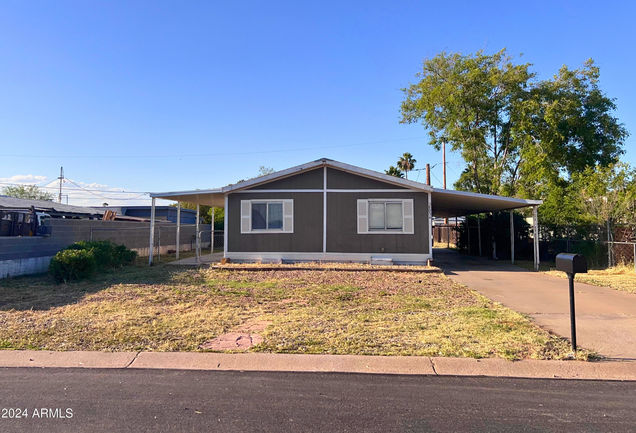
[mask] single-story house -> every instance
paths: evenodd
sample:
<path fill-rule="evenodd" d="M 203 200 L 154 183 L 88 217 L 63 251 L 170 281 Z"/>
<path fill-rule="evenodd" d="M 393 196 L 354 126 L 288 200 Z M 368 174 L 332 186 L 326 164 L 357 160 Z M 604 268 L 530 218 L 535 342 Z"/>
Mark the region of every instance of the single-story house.
<path fill-rule="evenodd" d="M 424 263 L 433 258 L 431 229 L 433 217 L 452 217 L 485 212 L 507 210 L 531 206 L 535 208 L 542 202 L 434 188 L 428 185 L 324 158 L 291 168 L 216 189 L 151 193 L 153 208 L 156 198 L 222 207 L 225 213 L 224 242 L 224 257 L 233 261 L 345 261 L 413 264 Z M 152 246 L 154 231 L 150 230 L 150 242 Z M 535 260 L 538 266 L 538 255 L 535 251 Z M 151 211 L 151 225 L 155 221 Z"/>

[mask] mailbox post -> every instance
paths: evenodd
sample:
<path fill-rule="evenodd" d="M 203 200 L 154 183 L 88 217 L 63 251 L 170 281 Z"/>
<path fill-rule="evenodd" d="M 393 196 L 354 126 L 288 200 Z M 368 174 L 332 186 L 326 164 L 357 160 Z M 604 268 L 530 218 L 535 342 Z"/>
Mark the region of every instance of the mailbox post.
<path fill-rule="evenodd" d="M 587 273 L 587 265 L 585 257 L 583 255 L 570 253 L 561 253 L 556 256 L 556 269 L 562 271 L 568 275 L 569 283 L 570 316 L 571 320 L 571 336 L 572 348 L 575 353 L 577 349 L 576 336 L 575 310 L 574 291 L 574 278 L 576 273 Z"/>

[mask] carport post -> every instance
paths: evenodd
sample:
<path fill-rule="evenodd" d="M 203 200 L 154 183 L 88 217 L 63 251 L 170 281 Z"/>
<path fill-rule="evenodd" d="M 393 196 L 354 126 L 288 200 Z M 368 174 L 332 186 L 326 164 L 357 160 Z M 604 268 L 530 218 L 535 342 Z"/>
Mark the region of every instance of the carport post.
<path fill-rule="evenodd" d="M 181 206 L 180 202 L 177 202 L 177 216 L 176 237 L 176 259 L 178 260 L 180 256 L 180 240 L 181 218 Z"/>
<path fill-rule="evenodd" d="M 514 264 L 515 256 L 515 249 L 514 228 L 514 212 L 515 211 L 511 210 L 509 211 L 510 217 L 510 237 L 511 259 L 511 263 Z"/>
<path fill-rule="evenodd" d="M 214 252 L 214 235 L 215 227 L 214 229 L 215 215 L 215 207 L 211 207 L 211 236 L 210 249 L 210 253 L 213 254 Z"/>
<path fill-rule="evenodd" d="M 149 265 L 150 267 L 153 263 L 154 237 L 155 223 L 155 200 L 154 196 L 151 201 L 151 213 L 150 224 L 149 247 Z"/>
<path fill-rule="evenodd" d="M 468 253 L 470 256 L 471 252 L 470 233 L 470 227 L 468 218 L 468 214 L 465 219 L 465 224 L 467 233 L 467 237 Z"/>
<path fill-rule="evenodd" d="M 534 247 L 534 266 L 535 272 L 539 270 L 539 240 L 538 217 L 538 206 L 534 205 L 533 208 L 533 225 Z"/>
<path fill-rule="evenodd" d="M 200 214 L 200 206 L 197 202 L 196 211 L 196 217 L 195 232 L 196 230 L 195 237 L 196 261 L 197 263 L 199 263 L 200 259 L 200 228 L 199 224 Z"/>
<path fill-rule="evenodd" d="M 478 248 L 479 256 L 483 255 L 482 254 L 482 250 L 481 231 L 480 218 L 480 214 L 478 214 L 477 217 L 478 238 Z"/>

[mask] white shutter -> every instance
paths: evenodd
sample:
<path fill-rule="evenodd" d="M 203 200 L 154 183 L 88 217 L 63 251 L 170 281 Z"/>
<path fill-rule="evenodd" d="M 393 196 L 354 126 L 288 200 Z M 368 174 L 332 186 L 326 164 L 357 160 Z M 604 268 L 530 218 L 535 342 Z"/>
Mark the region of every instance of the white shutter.
<path fill-rule="evenodd" d="M 241 200 L 241 233 L 247 233 L 251 232 L 251 200 Z"/>
<path fill-rule="evenodd" d="M 368 233 L 368 200 L 360 199 L 357 202 L 357 230 L 358 234 Z"/>
<path fill-rule="evenodd" d="M 289 199 L 283 201 L 283 232 L 289 233 L 293 233 L 294 226 L 293 225 L 293 200 Z"/>
<path fill-rule="evenodd" d="M 414 208 L 413 199 L 406 199 L 402 201 L 403 211 L 403 232 L 405 233 L 414 234 Z"/>

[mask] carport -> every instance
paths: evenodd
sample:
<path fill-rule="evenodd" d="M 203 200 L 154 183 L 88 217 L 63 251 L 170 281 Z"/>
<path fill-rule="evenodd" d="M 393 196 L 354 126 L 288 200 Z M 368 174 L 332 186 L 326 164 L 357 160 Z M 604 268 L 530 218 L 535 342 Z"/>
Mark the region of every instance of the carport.
<path fill-rule="evenodd" d="M 484 213 L 494 212 L 509 211 L 510 223 L 511 263 L 514 263 L 514 227 L 513 210 L 532 207 L 534 252 L 534 269 L 538 271 L 539 267 L 539 246 L 538 223 L 538 206 L 542 204 L 542 200 L 529 200 L 517 198 L 483 194 L 462 191 L 434 188 L 432 194 L 432 213 L 434 217 L 447 218 L 466 216 Z M 480 233 L 480 221 L 478 217 L 478 230 Z M 481 244 L 481 238 L 479 234 L 477 239 Z"/>
<path fill-rule="evenodd" d="M 433 217 L 448 218 L 494 212 L 509 211 L 510 219 L 510 227 L 511 259 L 514 264 L 514 229 L 513 210 L 532 207 L 533 211 L 534 269 L 539 270 L 539 244 L 537 208 L 543 201 L 531 200 L 435 188 L 425 184 L 401 179 L 399 183 L 395 180 L 388 181 L 396 183 L 406 191 L 410 190 L 429 193 L 428 207 L 429 226 L 432 230 Z M 224 234 L 225 249 L 228 242 L 227 210 L 229 193 L 234 193 L 273 181 L 288 178 L 321 167 L 334 167 L 345 170 L 354 171 L 358 176 L 386 181 L 391 177 L 384 174 L 326 159 L 322 159 L 257 178 L 215 189 L 180 191 L 150 194 L 152 199 L 149 264 L 152 264 L 153 256 L 155 216 L 155 202 L 157 198 L 178 202 L 177 233 L 177 258 L 179 249 L 180 203 L 185 202 L 196 204 L 197 215 L 196 240 L 196 261 L 200 256 L 200 232 L 199 227 L 200 205 L 207 205 L 213 208 L 220 207 L 224 208 L 225 221 Z M 326 175 L 323 189 L 284 190 L 285 192 L 296 191 L 315 193 L 324 197 L 323 216 L 323 233 L 326 240 L 327 194 L 335 190 L 327 188 Z M 432 253 L 432 232 L 429 237 L 431 255 Z M 214 239 L 214 224 L 212 224 L 212 239 Z M 211 252 L 215 246 L 212 241 Z M 478 229 L 480 234 L 480 225 L 478 220 Z M 482 236 L 478 236 L 480 244 Z M 279 192 L 283 190 L 270 190 Z"/>

